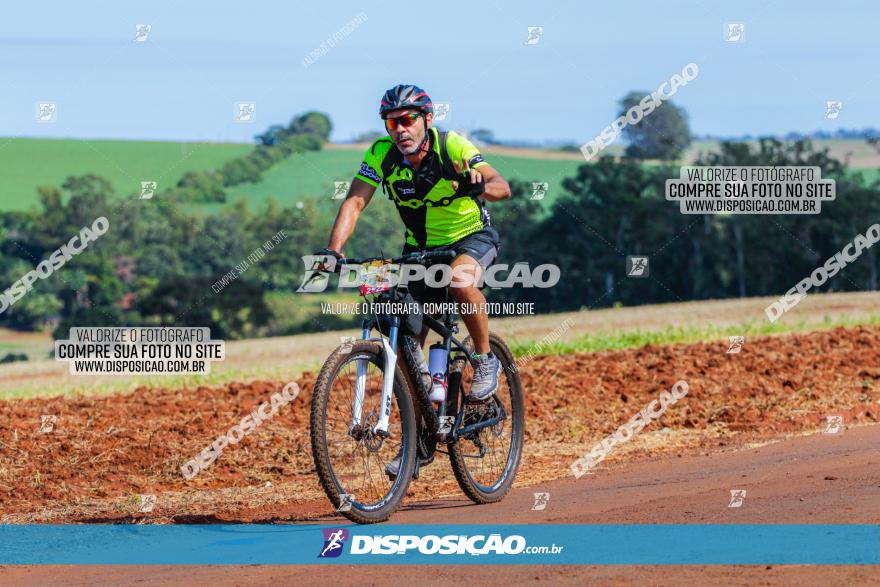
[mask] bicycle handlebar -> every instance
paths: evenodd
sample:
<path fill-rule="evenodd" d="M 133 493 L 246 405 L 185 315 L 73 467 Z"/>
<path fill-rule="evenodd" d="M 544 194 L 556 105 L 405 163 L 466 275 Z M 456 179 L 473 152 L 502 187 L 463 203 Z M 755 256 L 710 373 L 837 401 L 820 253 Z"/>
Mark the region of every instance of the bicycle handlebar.
<path fill-rule="evenodd" d="M 444 258 L 451 259 L 458 255 L 453 251 L 422 251 L 411 253 L 390 259 L 383 257 L 372 257 L 357 259 L 344 259 L 345 263 L 354 265 L 367 263 L 375 261 L 386 261 L 390 264 L 399 264 L 409 262 L 415 262 L 420 263 L 429 260 Z"/>
<path fill-rule="evenodd" d="M 380 257 L 375 257 L 342 259 L 336 264 L 332 273 L 338 273 L 342 265 L 357 265 L 377 261 L 385 261 L 389 264 L 403 264 L 408 262 L 423 263 L 428 260 L 444 259 L 451 259 L 458 255 L 456 252 L 448 251 L 420 251 L 392 258 Z M 331 273 L 331 271 L 324 270 L 323 267 L 314 267 L 310 270 L 324 273 Z"/>

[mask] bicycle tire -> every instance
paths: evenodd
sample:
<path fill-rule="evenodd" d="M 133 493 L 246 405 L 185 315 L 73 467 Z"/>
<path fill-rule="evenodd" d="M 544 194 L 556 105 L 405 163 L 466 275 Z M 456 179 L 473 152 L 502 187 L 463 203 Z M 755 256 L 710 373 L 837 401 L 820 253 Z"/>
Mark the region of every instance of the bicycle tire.
<path fill-rule="evenodd" d="M 463 452 L 462 438 L 451 444 L 448 452 L 453 472 L 458 483 L 465 495 L 477 504 L 493 503 L 502 500 L 512 486 L 521 461 L 524 437 L 525 415 L 522 385 L 512 354 L 504 341 L 499 336 L 489 333 L 490 350 L 498 357 L 502 365 L 502 377 L 506 377 L 510 394 L 510 412 L 507 417 L 513 428 L 510 451 L 499 482 L 491 486 L 482 485 L 476 481 L 467 466 L 467 457 Z M 451 413 L 457 413 L 459 400 L 463 398 L 462 379 L 468 359 L 459 356 L 450 367 L 449 386 Z M 469 336 L 462 342 L 470 354 L 474 351 L 473 340 Z"/>
<path fill-rule="evenodd" d="M 400 419 L 401 441 L 403 456 L 400 472 L 392 483 L 390 494 L 375 507 L 366 507 L 354 500 L 349 511 L 339 511 L 344 489 L 337 478 L 331 459 L 327 438 L 327 409 L 334 383 L 344 365 L 361 357 L 375 365 L 384 374 L 385 351 L 380 341 L 357 341 L 338 347 L 326 360 L 315 382 L 312 398 L 310 425 L 312 450 L 316 471 L 326 495 L 335 508 L 347 518 L 359 524 L 370 524 L 386 521 L 397 510 L 405 496 L 414 471 L 417 439 L 415 416 L 408 386 L 399 367 L 395 365 L 393 393 L 397 406 L 397 414 Z M 353 446 L 359 442 L 352 439 Z"/>

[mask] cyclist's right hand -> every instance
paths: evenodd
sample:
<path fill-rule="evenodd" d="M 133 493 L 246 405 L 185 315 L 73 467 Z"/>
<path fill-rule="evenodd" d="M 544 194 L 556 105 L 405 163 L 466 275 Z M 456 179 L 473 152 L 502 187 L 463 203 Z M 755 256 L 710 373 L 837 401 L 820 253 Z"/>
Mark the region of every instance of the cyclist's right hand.
<path fill-rule="evenodd" d="M 312 253 L 316 256 L 333 256 L 336 260 L 336 266 L 345 264 L 346 258 L 339 252 L 329 248 L 324 248 Z M 330 272 L 330 269 L 322 263 L 319 263 L 315 270 L 320 271 Z"/>

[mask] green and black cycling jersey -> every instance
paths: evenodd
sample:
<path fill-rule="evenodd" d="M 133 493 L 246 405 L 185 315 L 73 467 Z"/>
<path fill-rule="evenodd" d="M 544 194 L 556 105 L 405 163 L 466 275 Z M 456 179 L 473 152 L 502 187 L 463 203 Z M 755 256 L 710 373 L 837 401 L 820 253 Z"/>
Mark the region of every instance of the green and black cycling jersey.
<path fill-rule="evenodd" d="M 452 181 L 462 182 L 464 176 L 454 172 L 451 162 L 466 159 L 470 167 L 476 169 L 487 164 L 478 150 L 470 141 L 454 132 L 439 132 L 434 128 L 429 128 L 430 148 L 418 170 L 414 169 L 396 147 L 390 137 L 384 137 L 374 142 L 367 151 L 356 178 L 376 187 L 381 183 L 388 197 L 394 202 L 406 228 L 406 243 L 418 247 L 432 247 L 450 244 L 490 225 L 490 218 L 482 199 L 456 193 Z"/>

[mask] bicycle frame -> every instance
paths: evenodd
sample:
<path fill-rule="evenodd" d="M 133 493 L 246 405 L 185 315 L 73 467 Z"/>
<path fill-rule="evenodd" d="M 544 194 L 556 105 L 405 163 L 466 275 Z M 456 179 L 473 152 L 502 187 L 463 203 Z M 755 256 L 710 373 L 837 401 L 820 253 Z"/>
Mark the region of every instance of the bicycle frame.
<path fill-rule="evenodd" d="M 362 340 L 377 340 L 382 342 L 385 352 L 385 365 L 382 389 L 382 410 L 379 420 L 373 429 L 375 435 L 387 437 L 392 403 L 394 374 L 398 355 L 397 348 L 402 348 L 399 342 L 400 318 L 395 316 L 382 316 L 366 318 L 362 326 Z M 415 393 L 419 400 L 419 408 L 425 421 L 432 432 L 448 434 L 451 441 L 482 428 L 494 425 L 506 417 L 506 410 L 496 397 L 494 400 L 500 411 L 496 417 L 461 428 L 461 423 L 464 416 L 464 410 L 460 408 L 455 418 L 454 423 L 450 423 L 448 432 L 443 432 L 444 427 L 441 419 L 446 418 L 446 411 L 449 398 L 441 404 L 439 414 L 434 410 L 425 390 L 416 383 Z M 467 347 L 453 335 L 457 329 L 454 324 L 454 316 L 446 314 L 442 322 L 428 315 L 422 317 L 429 328 L 443 337 L 443 341 L 448 357 L 454 345 L 455 349 L 468 355 Z M 355 401 L 353 406 L 352 427 L 361 423 L 365 391 L 367 364 L 366 360 L 357 360 L 357 377 L 355 387 Z M 381 321 L 388 322 L 388 337 L 374 338 L 370 336 L 373 328 L 378 327 Z M 404 351 L 403 359 L 412 370 L 414 366 L 410 357 Z M 462 408 L 465 401 L 462 397 Z"/>
<path fill-rule="evenodd" d="M 378 421 L 371 431 L 378 436 L 387 437 L 393 398 L 394 375 L 398 356 L 402 350 L 404 361 L 411 373 L 415 371 L 413 358 L 409 354 L 409 348 L 399 342 L 400 317 L 382 315 L 366 318 L 362 325 L 362 340 L 382 341 L 385 354 L 381 404 L 381 411 Z M 464 412 L 465 399 L 463 395 L 454 423 L 449 421 L 446 411 L 449 397 L 442 403 L 438 415 L 428 397 L 430 390 L 423 390 L 418 378 L 414 378 L 415 393 L 423 419 L 434 434 L 453 442 L 460 437 L 485 427 L 493 425 L 506 417 L 506 410 L 496 396 L 493 400 L 498 410 L 498 416 L 461 428 Z M 447 356 L 451 356 L 452 347 L 468 356 L 467 347 L 453 335 L 458 331 L 453 314 L 444 314 L 442 322 L 429 315 L 424 315 L 423 319 L 430 329 L 442 336 Z M 362 424 L 364 400 L 368 365 L 366 360 L 356 359 L 357 374 L 355 385 L 355 396 L 352 408 L 351 430 Z M 395 263 L 411 260 L 421 262 L 433 258 L 447 258 L 454 256 L 449 251 L 423 252 L 409 254 L 393 259 L 378 257 L 348 260 L 352 264 L 379 261 Z M 388 338 L 381 336 L 383 323 L 388 325 Z M 372 328 L 377 328 L 381 334 L 378 338 L 371 337 Z"/>

